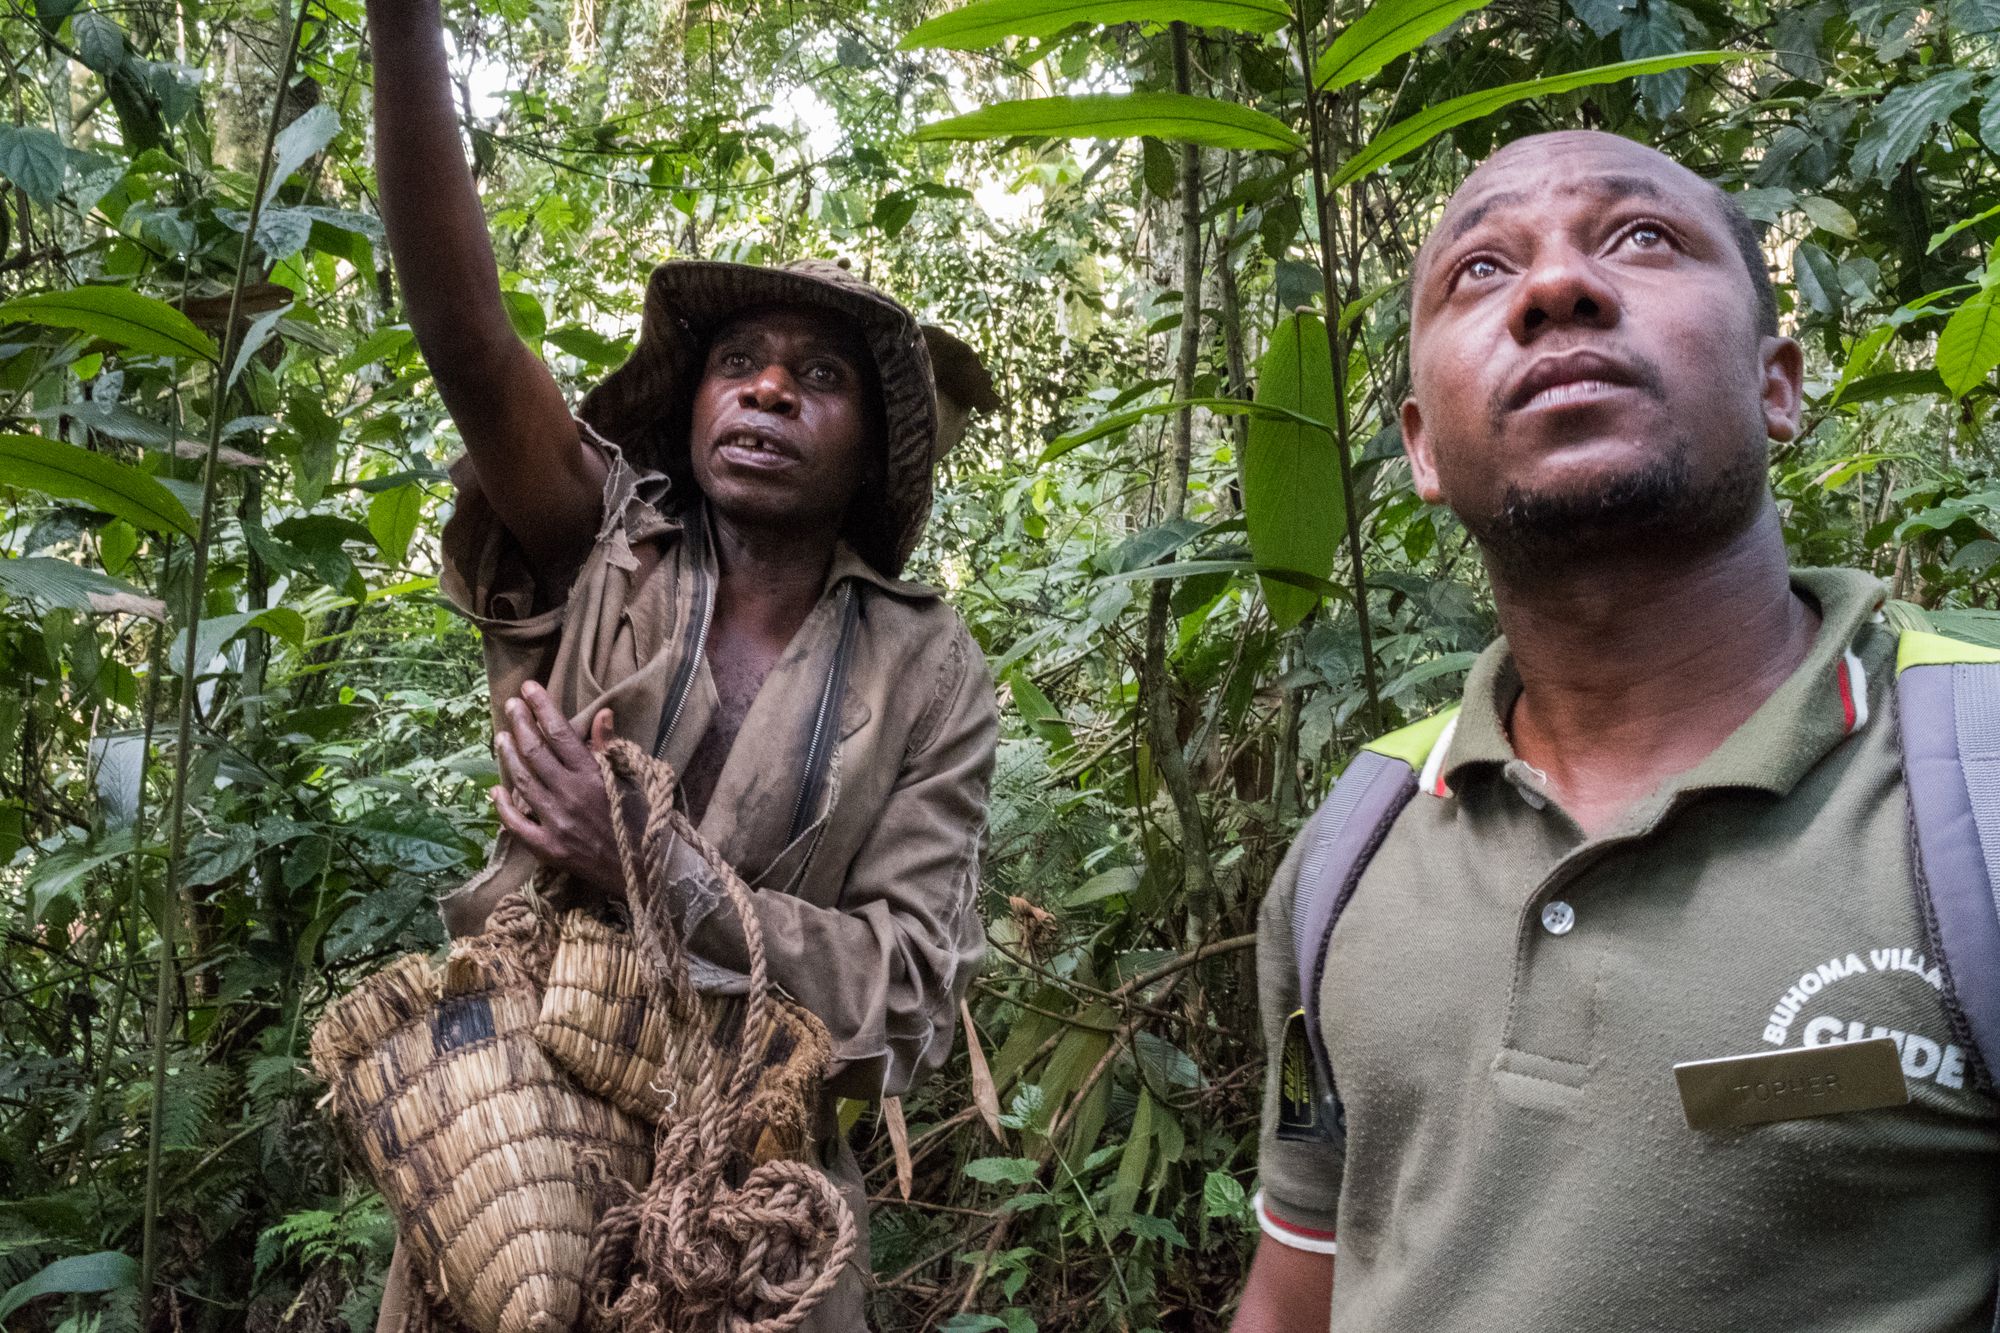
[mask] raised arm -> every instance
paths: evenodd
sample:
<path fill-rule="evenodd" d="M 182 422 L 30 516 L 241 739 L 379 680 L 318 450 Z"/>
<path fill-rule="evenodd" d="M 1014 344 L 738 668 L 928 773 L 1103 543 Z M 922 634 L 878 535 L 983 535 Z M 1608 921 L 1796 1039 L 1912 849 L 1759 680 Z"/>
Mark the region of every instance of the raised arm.
<path fill-rule="evenodd" d="M 591 546 L 601 513 L 604 464 L 584 449 L 562 392 L 546 366 L 515 334 L 505 312 L 483 211 L 460 144 L 438 0 L 367 0 L 375 78 L 374 110 L 380 207 L 411 326 L 494 511 L 523 550 L 548 601 L 559 601 Z"/>

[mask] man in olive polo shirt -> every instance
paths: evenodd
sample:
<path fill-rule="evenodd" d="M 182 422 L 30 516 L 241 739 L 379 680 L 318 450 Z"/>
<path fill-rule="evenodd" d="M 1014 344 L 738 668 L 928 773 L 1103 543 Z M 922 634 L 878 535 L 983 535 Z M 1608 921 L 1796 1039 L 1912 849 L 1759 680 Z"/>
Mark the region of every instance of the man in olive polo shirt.
<path fill-rule="evenodd" d="M 1989 1333 L 2000 1249 L 2000 1100 L 1958 1029 L 1916 905 L 1892 691 L 1895 645 L 1874 579 L 1852 572 L 1791 572 L 1766 477 L 1767 447 L 1798 432 L 1802 354 L 1777 332 L 1774 300 L 1752 229 L 1721 193 L 1657 152 L 1609 135 L 1565 133 L 1516 141 L 1477 170 L 1450 202 L 1412 275 L 1412 395 L 1402 408 L 1405 442 L 1419 494 L 1450 506 L 1481 544 L 1505 635 L 1472 669 L 1459 716 L 1432 748 L 1414 796 L 1372 859 L 1332 933 L 1321 996 L 1322 1034 L 1345 1112 L 1345 1138 L 1281 1136 L 1279 1047 L 1300 997 L 1290 924 L 1302 853 L 1287 856 L 1267 901 L 1259 946 L 1263 1017 L 1272 1061 L 1260 1158 L 1262 1236 L 1234 1327 L 1246 1332 L 1445 1333 L 1654 1329 L 1688 1333 Z M 1873 1037 L 1892 1037 L 1910 1095 L 1908 1105 L 1702 1131 L 1686 1123 L 1672 1070 L 1677 1063 Z"/>

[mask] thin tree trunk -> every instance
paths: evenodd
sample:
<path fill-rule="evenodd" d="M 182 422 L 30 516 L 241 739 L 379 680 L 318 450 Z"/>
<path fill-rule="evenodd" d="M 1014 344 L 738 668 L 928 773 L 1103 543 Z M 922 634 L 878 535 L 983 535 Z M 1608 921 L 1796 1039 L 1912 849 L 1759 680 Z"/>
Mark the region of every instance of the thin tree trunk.
<path fill-rule="evenodd" d="M 1205 822 L 1182 749 L 1166 655 L 1167 630 L 1171 621 L 1172 580 L 1160 579 L 1152 582 L 1147 611 L 1143 680 L 1145 703 L 1154 768 L 1171 797 L 1180 826 L 1183 879 L 1196 915 L 1205 919 L 1214 911 L 1216 895 Z M 1188 144 L 1182 146 L 1180 224 L 1182 311 L 1181 338 L 1175 371 L 1174 394 L 1180 401 L 1192 397 L 1201 337 L 1201 171 L 1198 147 Z M 1181 518 L 1185 512 L 1193 442 L 1192 407 L 1182 407 L 1176 414 L 1163 504 L 1167 521 Z M 1176 90 L 1190 92 L 1192 80 L 1186 25 L 1175 21 L 1171 30 Z"/>
<path fill-rule="evenodd" d="M 1300 18 L 1296 28 L 1300 59 L 1306 83 L 1306 112 L 1310 135 L 1310 173 L 1319 237 L 1319 251 L 1335 406 L 1335 442 L 1351 569 L 1352 586 L 1370 728 L 1379 730 L 1384 724 L 1373 653 L 1359 509 L 1356 502 L 1346 377 L 1347 343 L 1340 324 L 1346 297 L 1336 271 L 1334 247 L 1339 234 L 1337 212 L 1327 193 L 1327 154 L 1320 111 L 1322 101 L 1313 83 L 1313 56 L 1307 24 Z"/>

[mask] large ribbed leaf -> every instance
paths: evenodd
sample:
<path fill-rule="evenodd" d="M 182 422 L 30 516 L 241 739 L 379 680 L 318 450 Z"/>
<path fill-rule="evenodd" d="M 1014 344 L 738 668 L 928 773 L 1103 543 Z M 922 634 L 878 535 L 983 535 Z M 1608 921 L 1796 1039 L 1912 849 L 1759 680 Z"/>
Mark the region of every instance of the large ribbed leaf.
<path fill-rule="evenodd" d="M 1322 579 L 1329 575 L 1346 523 L 1335 440 L 1327 428 L 1271 415 L 1252 417 L 1241 467 L 1244 512 L 1252 554 L 1258 566 L 1294 571 Z M 1334 420 L 1336 405 L 1326 327 L 1318 315 L 1294 314 L 1276 326 L 1259 366 L 1255 401 L 1319 423 Z M 1318 602 L 1318 595 L 1265 574 L 1261 581 L 1274 620 L 1282 629 L 1298 623 Z"/>
<path fill-rule="evenodd" d="M 1293 151 L 1304 148 L 1304 141 L 1295 131 L 1269 115 L 1242 106 L 1209 98 L 1175 93 L 1129 93 L 1031 99 L 1004 103 L 921 127 L 914 136 L 921 140 L 980 140 L 1019 137 L 1125 139 L 1145 136 L 1224 149 Z"/>
<path fill-rule="evenodd" d="M 5 1319 L 35 1298 L 46 1295 L 106 1292 L 136 1286 L 140 1266 L 126 1254 L 110 1251 L 66 1257 L 53 1261 L 25 1280 L 9 1288 L 0 1299 L 0 1319 Z"/>
<path fill-rule="evenodd" d="M 72 500 L 154 532 L 176 532 L 193 537 L 197 525 L 186 507 L 153 476 L 86 449 L 38 436 L 0 435 L 0 485 L 33 490 L 65 500 Z"/>
<path fill-rule="evenodd" d="M 0 322 L 22 322 L 77 330 L 139 352 L 165 356 L 219 360 L 219 348 L 186 315 L 166 303 L 122 287 L 91 286 L 19 297 L 0 305 Z"/>
<path fill-rule="evenodd" d="M 933 48 L 973 50 L 994 45 L 1009 37 L 1045 38 L 1078 24 L 1108 25 L 1140 21 L 1156 23 L 1180 21 L 1199 26 L 1257 33 L 1271 32 L 1285 25 L 1291 13 L 1282 0 L 977 0 L 922 23 L 900 42 L 902 49 Z"/>
<path fill-rule="evenodd" d="M 1315 66 L 1315 83 L 1323 90 L 1332 91 L 1367 78 L 1398 57 L 1409 52 L 1471 12 L 1490 4 L 1492 0 L 1380 0 L 1346 28 Z"/>
<path fill-rule="evenodd" d="M 1619 62 L 1561 75 L 1504 85 L 1451 99 L 1390 126 L 1336 171 L 1332 185 L 1343 185 L 1422 147 L 1445 131 L 1519 101 L 1686 67 L 1753 58 L 1762 53 L 1703 51 Z"/>
<path fill-rule="evenodd" d="M 1936 351 L 1937 371 L 1952 395 L 1958 397 L 1986 378 L 2000 362 L 2000 304 L 1996 304 L 1995 293 L 1987 290 L 1967 301 L 1949 320 L 1939 336 Z"/>
<path fill-rule="evenodd" d="M 55 557 L 39 556 L 0 559 L 0 603 L 17 599 L 81 612 L 109 614 L 119 613 L 140 614 L 156 620 L 165 620 L 165 605 L 131 585 L 98 572 Z"/>

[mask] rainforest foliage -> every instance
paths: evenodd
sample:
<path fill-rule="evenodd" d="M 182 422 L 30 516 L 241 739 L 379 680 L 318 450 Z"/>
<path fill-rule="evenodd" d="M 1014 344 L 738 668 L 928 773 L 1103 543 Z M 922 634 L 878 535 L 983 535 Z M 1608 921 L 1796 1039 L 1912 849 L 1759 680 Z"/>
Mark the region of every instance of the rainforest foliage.
<path fill-rule="evenodd" d="M 840 257 L 983 349 L 1009 402 L 949 458 L 917 574 L 949 589 L 1001 683 L 1004 717 L 982 900 L 993 946 L 950 1068 L 899 1109 L 848 1108 L 875 1198 L 874 1259 L 886 1329 L 1219 1329 L 1256 1236 L 1248 1205 L 1261 1068 L 1249 940 L 1263 888 L 1301 820 L 1361 740 L 1448 700 L 1494 624 L 1465 531 L 1414 496 L 1397 441 L 1410 255 L 1468 164 L 1520 133 L 1587 125 L 1643 138 L 1723 184 L 1765 228 L 1786 327 L 1808 347 L 1808 429 L 1771 466 L 1797 560 L 1868 567 L 1893 584 L 1897 618 L 2000 645 L 1994 368 L 2000 360 L 2000 2 L 1726 4 L 1696 0 L 986 0 L 446 0 L 465 127 L 516 328 L 579 393 L 631 349 L 644 275 L 664 257 Z M 9 1330 L 368 1329 L 393 1236 L 381 1203 L 344 1164 L 301 1056 L 322 1006 L 393 955 L 442 942 L 431 902 L 483 856 L 494 775 L 477 638 L 440 600 L 436 552 L 455 440 L 400 311 L 374 202 L 368 50 L 359 0 L 7 0 L 0 29 L 0 1313 Z"/>

